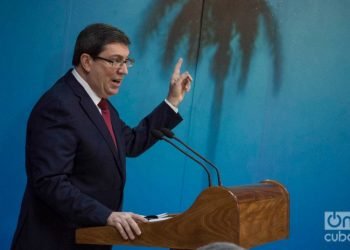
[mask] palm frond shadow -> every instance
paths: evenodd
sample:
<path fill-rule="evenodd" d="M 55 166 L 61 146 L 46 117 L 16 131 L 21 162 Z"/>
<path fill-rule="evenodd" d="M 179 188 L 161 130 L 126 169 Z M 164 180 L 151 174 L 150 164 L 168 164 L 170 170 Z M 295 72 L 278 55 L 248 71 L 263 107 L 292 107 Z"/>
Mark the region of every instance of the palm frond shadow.
<path fill-rule="evenodd" d="M 270 46 L 272 63 L 274 71 L 272 87 L 272 91 L 273 95 L 278 94 L 281 86 L 281 57 L 280 38 L 277 22 L 266 0 L 157 0 L 152 3 L 148 13 L 140 29 L 141 46 L 146 46 L 148 39 L 156 32 L 163 20 L 170 11 L 175 8 L 181 8 L 176 16 L 169 29 L 168 38 L 164 48 L 163 65 L 165 67 L 169 66 L 174 58 L 178 45 L 185 39 L 188 46 L 185 58 L 190 63 L 197 66 L 198 62 L 201 57 L 211 61 L 210 69 L 210 73 L 215 82 L 211 115 L 212 118 L 209 123 L 208 152 L 214 159 L 217 140 L 217 136 L 222 114 L 221 112 L 223 103 L 224 83 L 229 74 L 231 65 L 233 61 L 239 60 L 240 71 L 237 83 L 237 94 L 242 93 L 246 87 L 249 70 L 259 30 L 259 22 L 263 22 L 266 32 L 267 41 Z M 213 58 L 204 57 L 205 49 L 211 46 L 215 46 L 215 50 Z M 238 50 L 234 52 L 231 45 L 232 39 L 238 39 Z"/>

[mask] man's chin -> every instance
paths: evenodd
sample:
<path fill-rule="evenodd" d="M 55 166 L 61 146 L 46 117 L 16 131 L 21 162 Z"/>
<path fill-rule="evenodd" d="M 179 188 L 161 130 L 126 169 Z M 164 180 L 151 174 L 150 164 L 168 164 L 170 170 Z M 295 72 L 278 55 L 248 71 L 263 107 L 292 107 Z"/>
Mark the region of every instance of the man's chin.
<path fill-rule="evenodd" d="M 110 96 L 111 96 L 115 95 L 119 93 L 119 88 L 115 88 L 117 89 L 113 89 L 107 94 Z"/>

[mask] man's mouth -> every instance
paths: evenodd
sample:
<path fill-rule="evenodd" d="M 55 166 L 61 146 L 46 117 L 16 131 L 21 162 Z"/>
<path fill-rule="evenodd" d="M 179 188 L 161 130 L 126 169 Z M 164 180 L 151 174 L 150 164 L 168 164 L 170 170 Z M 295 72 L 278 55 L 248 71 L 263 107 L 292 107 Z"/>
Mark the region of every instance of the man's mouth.
<path fill-rule="evenodd" d="M 113 82 L 119 84 L 122 82 L 122 79 L 112 79 Z"/>

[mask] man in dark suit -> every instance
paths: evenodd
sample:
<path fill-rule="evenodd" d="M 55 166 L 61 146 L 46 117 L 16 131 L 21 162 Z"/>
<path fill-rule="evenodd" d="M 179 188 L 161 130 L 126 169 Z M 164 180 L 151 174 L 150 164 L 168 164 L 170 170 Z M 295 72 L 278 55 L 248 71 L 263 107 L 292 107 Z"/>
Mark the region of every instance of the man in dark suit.
<path fill-rule="evenodd" d="M 192 79 L 188 72 L 180 73 L 182 59 L 178 61 L 172 76 L 167 98 L 134 128 L 127 126 L 120 118 L 118 113 L 108 100 L 110 96 L 117 94 L 124 78 L 133 62 L 129 57 L 129 39 L 123 32 L 114 27 L 103 24 L 94 24 L 85 28 L 79 35 L 76 42 L 73 60 L 74 69 L 70 70 L 43 95 L 33 109 L 28 122 L 26 144 L 26 162 L 27 182 L 18 223 L 12 244 L 12 249 L 42 250 L 97 249 L 111 249 L 111 246 L 98 246 L 78 245 L 74 243 L 74 233 L 76 228 L 86 226 L 113 225 L 118 230 L 123 238 L 132 240 L 142 233 L 137 223 L 146 221 L 141 215 L 121 211 L 125 178 L 125 158 L 138 156 L 154 144 L 157 140 L 149 134 L 152 129 L 165 127 L 172 129 L 183 119 L 177 112 L 177 108 L 190 88 Z"/>

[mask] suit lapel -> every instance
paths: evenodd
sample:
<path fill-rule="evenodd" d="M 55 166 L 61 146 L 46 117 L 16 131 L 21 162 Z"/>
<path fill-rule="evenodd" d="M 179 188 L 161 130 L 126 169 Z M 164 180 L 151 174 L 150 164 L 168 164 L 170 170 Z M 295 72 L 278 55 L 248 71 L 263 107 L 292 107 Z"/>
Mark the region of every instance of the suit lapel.
<path fill-rule="evenodd" d="M 83 109 L 87 115 L 94 124 L 101 134 L 108 145 L 114 157 L 118 167 L 117 168 L 124 181 L 125 174 L 123 170 L 122 163 L 120 158 L 119 153 L 115 145 L 102 116 L 98 110 L 98 109 L 86 92 L 80 84 L 69 71 L 67 81 L 70 85 L 75 93 L 80 97 L 80 104 Z"/>
<path fill-rule="evenodd" d="M 113 106 L 109 103 L 110 107 L 110 111 L 112 124 L 116 140 L 118 151 L 119 160 L 122 166 L 125 166 L 125 160 L 123 160 L 122 155 L 126 156 L 125 155 L 125 149 L 123 145 L 122 146 L 123 141 L 122 134 L 121 122 L 119 117 L 116 113 Z M 122 176 L 124 181 L 126 179 L 124 178 L 126 174 L 125 171 L 125 167 L 122 167 L 121 170 Z"/>

